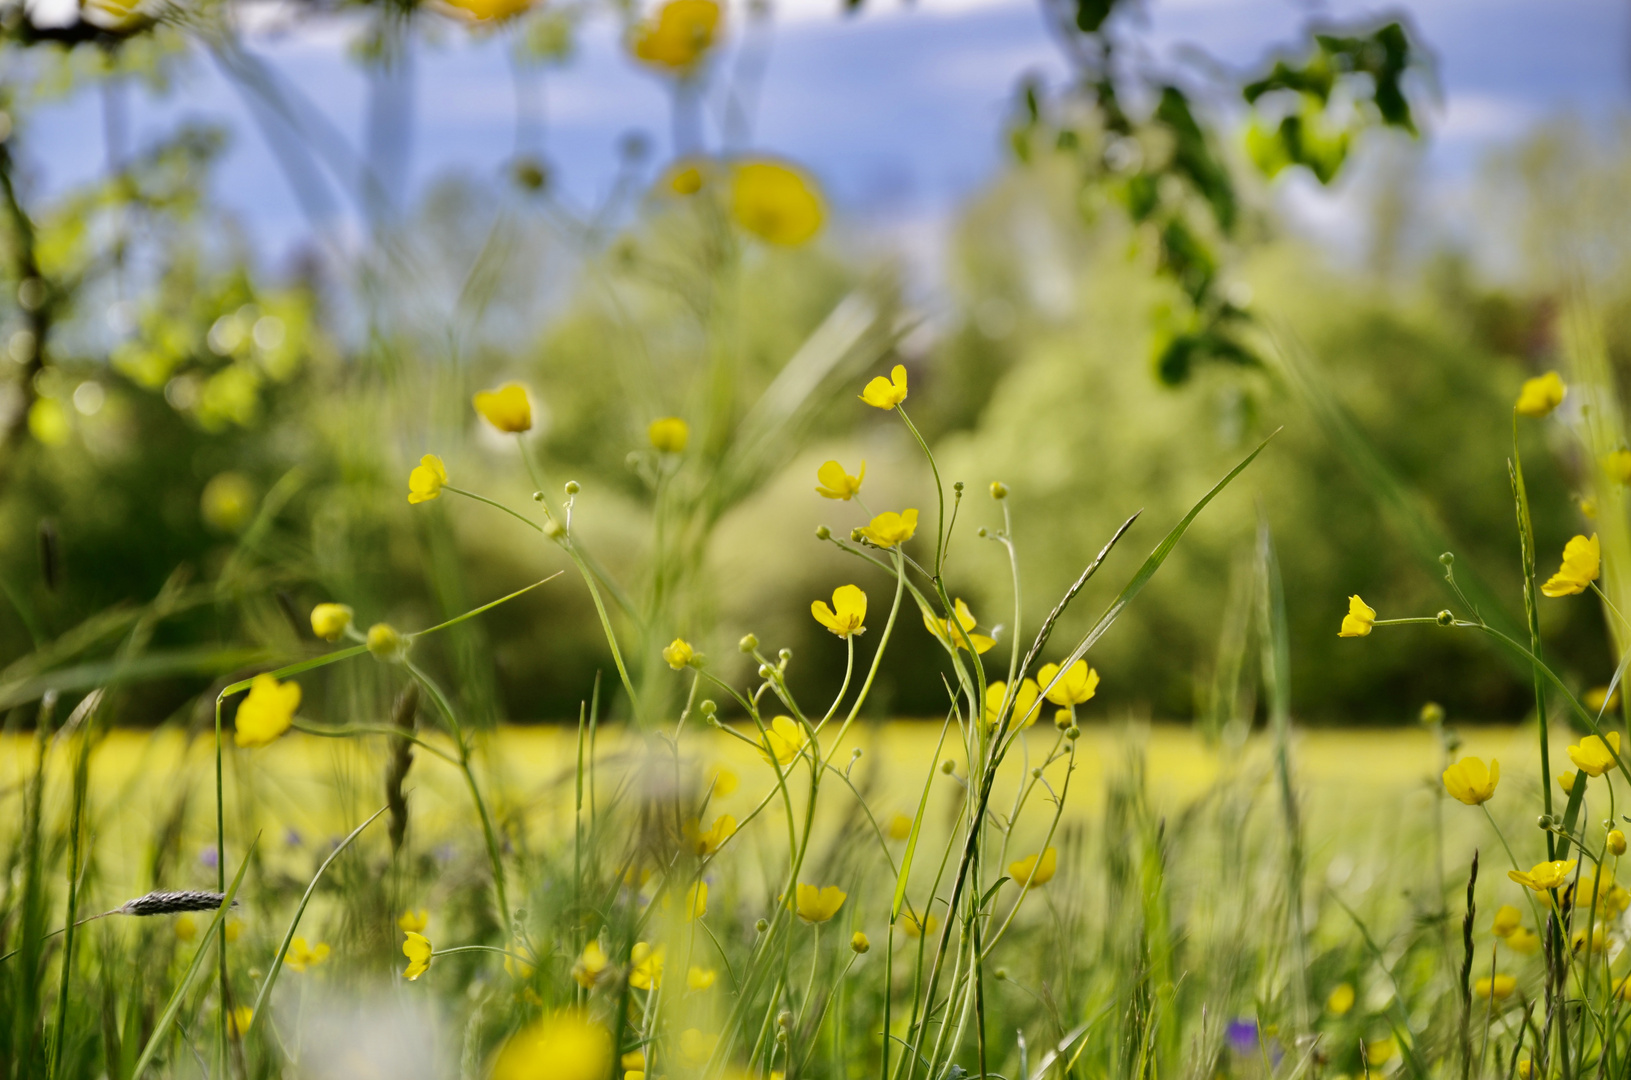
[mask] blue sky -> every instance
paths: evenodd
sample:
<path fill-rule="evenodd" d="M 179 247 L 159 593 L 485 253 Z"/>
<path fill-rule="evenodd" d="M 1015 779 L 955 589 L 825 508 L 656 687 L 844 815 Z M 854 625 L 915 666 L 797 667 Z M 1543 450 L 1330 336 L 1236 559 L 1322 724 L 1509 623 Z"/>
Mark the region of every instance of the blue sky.
<path fill-rule="evenodd" d="M 811 164 L 841 215 L 932 229 L 1004 164 L 1001 126 L 1018 79 L 1030 72 L 1057 81 L 1065 69 L 1032 0 L 871 0 L 859 16 L 841 16 L 829 0 L 782 0 L 777 11 L 751 144 Z M 1286 0 L 1148 0 L 1142 8 L 1153 60 L 1168 65 L 1182 46 L 1197 46 L 1229 66 L 1254 67 L 1312 16 L 1375 16 L 1403 10 L 1436 54 L 1443 98 L 1429 117 L 1428 173 L 1441 186 L 1464 182 L 1482 154 L 1565 109 L 1600 116 L 1622 109 L 1631 93 L 1631 6 L 1615 0 L 1424 0 L 1403 6 L 1337 2 L 1316 5 Z M 544 152 L 566 196 L 585 203 L 605 191 L 616 174 L 618 141 L 629 131 L 645 132 L 662 158 L 669 152 L 669 107 L 662 82 L 630 63 L 609 18 L 587 22 L 572 61 L 541 76 L 546 119 Z M 392 179 L 410 196 L 450 169 L 491 177 L 514 152 L 516 99 L 506 41 L 475 36 L 451 25 L 415 51 L 413 67 L 414 138 L 405 173 Z M 307 228 L 291 190 L 236 90 L 201 54 L 162 100 L 137 94 L 130 112 L 137 145 L 186 117 L 224 122 L 236 133 L 217 181 L 217 191 L 272 257 L 299 242 Z M 357 24 L 335 21 L 280 29 L 275 7 L 264 4 L 247 42 L 354 144 L 360 143 L 366 104 L 365 83 L 346 53 Z M 101 97 L 89 92 L 37 115 L 24 145 L 48 188 L 59 189 L 103 168 Z M 1310 222 L 1339 228 L 1343 198 L 1307 190 L 1291 193 Z M 738 6 L 727 21 L 737 45 L 746 18 Z"/>

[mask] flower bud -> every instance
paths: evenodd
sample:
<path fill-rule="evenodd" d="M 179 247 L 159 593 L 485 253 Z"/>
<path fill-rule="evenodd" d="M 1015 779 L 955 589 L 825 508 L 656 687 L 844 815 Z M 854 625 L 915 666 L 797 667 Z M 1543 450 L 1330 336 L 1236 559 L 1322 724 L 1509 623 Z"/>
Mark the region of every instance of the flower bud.
<path fill-rule="evenodd" d="M 785 1046 L 789 1040 L 789 1033 L 784 1029 L 777 1029 L 775 1037 L 775 1041 L 779 1044 Z"/>
<path fill-rule="evenodd" d="M 1444 552 L 1439 557 L 1439 562 L 1447 568 L 1453 564 L 1455 557 L 1452 552 Z"/>
<path fill-rule="evenodd" d="M 852 748 L 851 760 L 857 760 L 863 756 L 863 750 L 859 747 Z"/>
<path fill-rule="evenodd" d="M 987 529 L 983 526 L 977 529 L 977 536 L 984 539 L 987 535 Z"/>
<path fill-rule="evenodd" d="M 1031 771 L 1031 775 L 1033 779 L 1039 779 L 1043 776 L 1043 771 L 1041 767 L 1033 767 Z"/>
<path fill-rule="evenodd" d="M 406 643 L 401 634 L 388 624 L 381 622 L 371 626 L 367 633 L 366 640 L 368 650 L 379 659 L 392 662 L 399 661 L 405 651 Z"/>
<path fill-rule="evenodd" d="M 1072 724 L 1065 729 L 1064 734 L 1068 740 L 1075 741 L 1081 734 L 1079 726 Z"/>
<path fill-rule="evenodd" d="M 851 542 L 860 543 L 863 538 L 862 532 L 860 528 L 855 528 L 851 530 L 850 538 Z"/>
<path fill-rule="evenodd" d="M 320 603 L 313 608 L 310 617 L 311 627 L 316 636 L 327 641 L 336 641 L 351 624 L 354 616 L 353 609 L 346 605 L 335 603 Z"/>
<path fill-rule="evenodd" d="M 769 926 L 768 921 L 763 918 L 759 918 L 754 925 L 757 933 L 762 934 L 768 930 Z"/>
<path fill-rule="evenodd" d="M 1607 838 L 1607 848 L 1613 855 L 1618 856 L 1625 854 L 1627 847 L 1627 842 L 1623 832 L 1617 829 L 1609 832 Z"/>
<path fill-rule="evenodd" d="M 942 761 L 940 766 L 941 772 L 947 775 L 952 775 L 955 770 L 955 763 L 952 759 L 948 758 Z"/>
<path fill-rule="evenodd" d="M 739 642 L 739 651 L 745 654 L 750 654 L 759 648 L 759 641 L 755 635 L 750 633 L 743 636 Z"/>
<path fill-rule="evenodd" d="M 545 524 L 544 533 L 550 539 L 559 541 L 565 537 L 567 533 L 565 526 L 560 522 L 552 518 Z"/>
<path fill-rule="evenodd" d="M 1008 494 L 1008 487 L 1003 483 L 999 481 L 993 481 L 989 488 L 991 497 L 996 500 L 1001 500 L 1006 498 Z"/>
<path fill-rule="evenodd" d="M 1006 981 L 1008 977 L 1008 973 L 1006 968 L 998 967 L 993 973 L 994 978 L 1000 981 Z"/>
<path fill-rule="evenodd" d="M 864 932 L 856 931 L 852 936 L 850 944 L 853 951 L 857 954 L 864 954 L 870 950 L 870 942 L 868 937 Z"/>
<path fill-rule="evenodd" d="M 768 664 L 761 664 L 758 669 L 758 676 L 764 680 L 770 680 L 776 673 L 776 669 Z"/>
<path fill-rule="evenodd" d="M 1432 726 L 1440 725 L 1445 721 L 1446 715 L 1444 708 L 1436 702 L 1428 702 L 1422 706 L 1419 715 L 1419 720 L 1423 725 Z"/>
<path fill-rule="evenodd" d="M 574 480 L 566 482 L 564 489 L 567 496 L 574 496 L 580 492 L 581 488 L 578 482 Z"/>
<path fill-rule="evenodd" d="M 831 538 L 831 531 L 827 525 L 821 525 L 816 528 L 815 534 L 818 540 L 825 541 Z"/>
<path fill-rule="evenodd" d="M 711 717 L 717 713 L 717 703 L 711 699 L 704 699 L 699 706 L 700 711 L 702 715 Z"/>
<path fill-rule="evenodd" d="M 791 661 L 793 654 L 791 648 L 783 647 L 778 652 L 778 657 L 783 664 Z"/>
<path fill-rule="evenodd" d="M 962 481 L 956 481 L 954 484 L 954 492 L 960 495 L 963 491 L 965 486 Z"/>
<path fill-rule="evenodd" d="M 1550 830 L 1554 824 L 1554 820 L 1552 816 L 1548 814 L 1542 814 L 1537 819 L 1536 824 L 1539 829 L 1546 830 Z"/>
<path fill-rule="evenodd" d="M 790 1010 L 783 1010 L 778 1013 L 776 1020 L 777 1026 L 784 1030 L 790 1029 L 793 1022 L 793 1016 Z"/>
<path fill-rule="evenodd" d="M 1456 619 L 1450 610 L 1446 609 L 1440 611 L 1436 616 L 1437 625 L 1444 627 L 1449 627 L 1453 625 Z"/>
<path fill-rule="evenodd" d="M 545 498 L 544 493 L 540 490 L 535 490 L 531 495 L 532 501 L 539 503 L 543 503 Z"/>

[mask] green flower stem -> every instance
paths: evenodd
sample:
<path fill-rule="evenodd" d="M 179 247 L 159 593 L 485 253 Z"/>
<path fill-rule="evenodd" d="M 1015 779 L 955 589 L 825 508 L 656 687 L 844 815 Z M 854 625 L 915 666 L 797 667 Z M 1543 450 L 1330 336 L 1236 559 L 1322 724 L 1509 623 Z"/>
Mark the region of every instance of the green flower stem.
<path fill-rule="evenodd" d="M 522 956 L 503 948 L 483 945 L 465 945 L 432 950 L 431 958 L 447 955 L 470 952 L 491 952 L 506 956 L 511 959 L 530 966 L 536 966 L 535 959 Z"/>
<path fill-rule="evenodd" d="M 898 404 L 894 407 L 923 451 L 930 465 L 934 478 L 938 503 L 937 540 L 934 577 L 939 578 L 943 568 L 943 556 L 945 541 L 945 519 L 944 490 L 935 458 L 918 430 L 904 410 L 903 405 Z"/>
<path fill-rule="evenodd" d="M 897 552 L 894 569 L 898 587 L 893 599 L 891 609 L 867 675 L 859 692 L 831 745 L 835 756 L 849 727 L 853 723 L 869 694 L 881 665 L 887 645 L 891 639 L 900 607 L 904 590 L 907 586 L 904 573 L 904 566 Z"/>
<path fill-rule="evenodd" d="M 846 651 L 846 670 L 841 686 L 832 704 L 820 722 L 815 727 L 818 732 L 836 713 L 848 691 L 854 668 L 854 633 L 845 635 Z M 833 753 L 838 752 L 836 743 L 833 748 Z"/>
<path fill-rule="evenodd" d="M 1056 799 L 1056 812 L 1033 865 L 1030 877 L 1024 882 L 1015 881 L 1020 887 L 1020 893 L 1014 902 L 1006 919 L 985 944 L 982 956 L 989 955 L 1005 934 L 1016 916 L 1022 902 L 1030 890 L 1030 880 L 1034 877 L 1043 855 L 1052 842 L 1061 821 L 1072 775 L 1075 769 L 1076 743 L 1071 741 L 1069 749 L 1069 762 L 1064 782 Z M 1006 844 L 1003 857 L 1006 858 Z"/>
<path fill-rule="evenodd" d="M 458 759 L 423 739 L 397 728 L 380 725 L 349 725 L 342 727 L 327 727 L 308 723 L 297 719 L 291 722 L 291 727 L 295 730 L 318 737 L 331 738 L 342 738 L 357 735 L 384 735 L 409 741 L 444 761 L 457 767 L 459 763 Z"/>
<path fill-rule="evenodd" d="M 457 766 L 464 778 L 480 821 L 494 877 L 495 890 L 499 908 L 499 921 L 504 933 L 508 936 L 511 910 L 508 904 L 505 876 L 499 847 L 491 819 L 470 764 L 470 749 L 467 737 L 450 703 L 436 682 L 409 660 L 404 659 L 403 665 L 428 693 L 446 720 L 454 735 L 458 753 Z"/>

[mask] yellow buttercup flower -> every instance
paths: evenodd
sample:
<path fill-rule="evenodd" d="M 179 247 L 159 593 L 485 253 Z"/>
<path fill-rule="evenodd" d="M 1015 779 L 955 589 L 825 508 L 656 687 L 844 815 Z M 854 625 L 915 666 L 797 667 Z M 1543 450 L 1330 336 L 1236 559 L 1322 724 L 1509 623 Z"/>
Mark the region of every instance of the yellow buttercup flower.
<path fill-rule="evenodd" d="M 869 524 L 859 530 L 860 534 L 875 545 L 882 548 L 891 548 L 912 538 L 917 527 L 918 513 L 915 508 L 910 508 L 900 513 L 886 512 L 876 515 Z"/>
<path fill-rule="evenodd" d="M 509 383 L 495 390 L 477 392 L 473 398 L 473 404 L 477 412 L 498 430 L 507 433 L 522 433 L 532 428 L 532 413 L 529 399 L 525 390 L 519 383 Z"/>
<path fill-rule="evenodd" d="M 532 6 L 535 0 L 442 0 L 454 13 L 463 18 L 477 22 L 495 22 L 504 20 L 525 12 Z"/>
<path fill-rule="evenodd" d="M 241 1038 L 246 1034 L 253 1019 L 253 1009 L 248 1006 L 239 1006 L 232 1009 L 228 1014 L 228 1028 L 231 1038 Z"/>
<path fill-rule="evenodd" d="M 1566 395 L 1566 387 L 1557 373 L 1552 371 L 1525 381 L 1522 386 L 1515 407 L 1517 412 L 1526 416 L 1538 418 L 1545 417 L 1561 404 Z"/>
<path fill-rule="evenodd" d="M 1479 805 L 1487 801 L 1494 793 L 1499 780 L 1499 763 L 1493 758 L 1487 768 L 1481 759 L 1468 756 L 1450 766 L 1443 772 L 1442 777 L 1445 788 L 1451 796 L 1467 805 Z"/>
<path fill-rule="evenodd" d="M 1586 691 L 1581 698 L 1583 704 L 1588 708 L 1599 713 L 1617 709 L 1620 701 L 1620 689 L 1616 686 L 1611 693 L 1608 686 L 1597 686 Z"/>
<path fill-rule="evenodd" d="M 689 643 L 679 638 L 675 638 L 669 645 L 661 650 L 662 659 L 675 671 L 680 671 L 692 664 L 698 655 Z"/>
<path fill-rule="evenodd" d="M 878 376 L 869 381 L 860 396 L 865 403 L 881 409 L 893 409 L 908 397 L 908 383 L 907 372 L 904 366 L 898 364 L 893 367 L 889 377 Z"/>
<path fill-rule="evenodd" d="M 404 972 L 405 978 L 410 981 L 416 981 L 430 966 L 433 950 L 431 942 L 423 934 L 409 931 L 401 949 L 409 962 Z"/>
<path fill-rule="evenodd" d="M 800 919 L 811 924 L 823 923 L 834 917 L 846 899 L 848 895 L 836 886 L 818 887 L 801 883 L 796 887 L 796 912 Z"/>
<path fill-rule="evenodd" d="M 683 72 L 692 67 L 705 56 L 715 39 L 721 17 L 721 7 L 713 0 L 671 0 L 659 9 L 655 20 L 646 20 L 636 28 L 632 43 L 632 51 L 636 58 L 651 66 L 676 72 Z"/>
<path fill-rule="evenodd" d="M 1349 613 L 1343 618 L 1338 637 L 1356 637 L 1368 635 L 1371 631 L 1376 618 L 1376 611 L 1370 607 L 1357 594 L 1350 597 Z"/>
<path fill-rule="evenodd" d="M 767 762 L 774 761 L 783 766 L 790 764 L 799 754 L 807 742 L 805 729 L 790 717 L 776 715 L 765 731 L 760 752 Z"/>
<path fill-rule="evenodd" d="M 684 902 L 684 910 L 687 921 L 695 920 L 704 916 L 707 910 L 707 902 L 709 887 L 705 881 L 699 881 L 690 887 L 687 891 Z"/>
<path fill-rule="evenodd" d="M 704 186 L 705 178 L 702 167 L 695 163 L 680 162 L 671 167 L 667 174 L 666 181 L 668 187 L 673 193 L 683 196 L 696 194 Z"/>
<path fill-rule="evenodd" d="M 1598 578 L 1600 573 L 1600 546 L 1597 533 L 1588 538 L 1578 535 L 1567 542 L 1559 571 L 1543 584 L 1541 590 L 1544 595 L 1555 598 L 1582 593 Z"/>
<path fill-rule="evenodd" d="M 726 814 L 718 817 L 709 829 L 697 833 L 693 840 L 695 853 L 702 857 L 716 852 L 726 840 L 736 833 L 737 821 L 732 815 Z"/>
<path fill-rule="evenodd" d="M 1631 905 L 1631 892 L 1615 883 L 1610 878 L 1600 884 L 1598 906 L 1600 911 L 1605 917 L 1612 918 L 1626 911 Z"/>
<path fill-rule="evenodd" d="M 198 931 L 196 922 L 190 914 L 183 913 L 177 916 L 173 924 L 173 931 L 178 940 L 185 942 L 189 942 L 195 939 Z"/>
<path fill-rule="evenodd" d="M 440 494 L 443 487 L 448 481 L 448 474 L 442 461 L 438 456 L 427 454 L 422 457 L 421 463 L 410 472 L 408 501 L 413 505 L 436 499 Z"/>
<path fill-rule="evenodd" d="M 1540 950 L 1541 940 L 1538 934 L 1523 927 L 1518 927 L 1505 938 L 1508 947 L 1524 955 L 1533 955 Z"/>
<path fill-rule="evenodd" d="M 1528 873 L 1512 870 L 1507 873 L 1511 880 L 1538 892 L 1545 892 L 1559 887 L 1565 882 L 1577 865 L 1577 860 L 1556 860 L 1536 864 Z"/>
<path fill-rule="evenodd" d="M 688 444 L 689 434 L 688 424 L 683 419 L 676 417 L 668 417 L 653 421 L 648 428 L 648 439 L 652 447 L 660 452 L 676 454 L 683 453 Z"/>
<path fill-rule="evenodd" d="M 613 1037 L 607 1029 L 578 1009 L 563 1009 L 555 1012 L 520 1030 L 507 1041 L 496 1058 L 491 1076 L 493 1080 L 605 1080 L 615 1060 Z"/>
<path fill-rule="evenodd" d="M 852 936 L 851 941 L 851 950 L 857 954 L 864 954 L 870 950 L 870 939 L 863 931 L 855 931 Z"/>
<path fill-rule="evenodd" d="M 1491 931 L 1497 938 L 1505 938 L 1521 927 L 1521 913 L 1517 907 L 1510 905 L 1502 905 L 1496 912 L 1492 920 Z"/>
<path fill-rule="evenodd" d="M 1049 846 L 1040 855 L 1034 854 L 1013 862 L 1008 868 L 1010 878 L 1023 888 L 1028 889 L 1042 886 L 1052 879 L 1056 871 L 1056 849 Z"/>
<path fill-rule="evenodd" d="M 739 164 L 732 170 L 731 215 L 742 228 L 768 242 L 779 246 L 792 247 L 805 243 L 819 231 L 824 217 L 823 202 L 812 181 L 795 168 L 769 161 L 750 161 Z"/>
<path fill-rule="evenodd" d="M 1619 732 L 1608 732 L 1606 746 L 1603 738 L 1595 735 L 1584 737 L 1580 743 L 1568 747 L 1569 758 L 1582 772 L 1594 778 L 1615 767 L 1615 760 L 1620 748 Z"/>
<path fill-rule="evenodd" d="M 1606 841 L 1607 851 L 1616 856 L 1624 855 L 1627 849 L 1627 841 L 1624 832 L 1615 828 L 1607 834 Z"/>
<path fill-rule="evenodd" d="M 1056 705 L 1066 707 L 1085 703 L 1094 697 L 1100 678 L 1096 670 L 1091 669 L 1085 659 L 1079 659 L 1073 663 L 1055 683 L 1055 678 L 1060 672 L 1059 664 L 1045 664 L 1038 670 L 1037 679 L 1038 686 L 1046 689 L 1046 699 Z"/>
<path fill-rule="evenodd" d="M 830 609 L 826 602 L 818 600 L 811 603 L 811 613 L 816 620 L 834 634 L 845 639 L 866 632 L 863 625 L 867 608 L 867 599 L 864 591 L 851 583 L 834 589 Z"/>
<path fill-rule="evenodd" d="M 858 475 L 849 476 L 837 460 L 829 460 L 819 467 L 817 476 L 819 483 L 815 489 L 818 494 L 828 499 L 848 501 L 860 492 L 866 469 L 866 463 L 862 459 Z"/>
<path fill-rule="evenodd" d="M 600 980 L 608 969 L 609 959 L 597 940 L 591 940 L 586 945 L 582 953 L 574 963 L 571 973 L 574 980 L 585 989 L 592 989 Z"/>
<path fill-rule="evenodd" d="M 335 603 L 320 603 L 313 608 L 310 617 L 310 624 L 315 635 L 323 640 L 336 641 L 350 625 L 354 616 L 353 610 L 347 605 Z"/>
<path fill-rule="evenodd" d="M 1589 952 L 1594 953 L 1600 953 L 1607 947 L 1607 933 L 1604 925 L 1598 924 L 1593 930 L 1589 938 Z M 1572 951 L 1577 954 L 1588 946 L 1588 937 L 1586 932 L 1583 928 L 1574 932 L 1571 939 Z"/>
<path fill-rule="evenodd" d="M 1351 984 L 1344 982 L 1333 989 L 1328 997 L 1326 1005 L 1328 1011 L 1337 1016 L 1346 1015 L 1352 1008 L 1356 999 L 1355 989 Z"/>
<path fill-rule="evenodd" d="M 684 1061 L 693 1066 L 700 1066 L 706 1063 L 713 1053 L 719 1041 L 719 1035 L 714 1033 L 706 1033 L 696 1028 L 688 1028 L 681 1032 L 679 1040 L 679 1054 Z"/>
<path fill-rule="evenodd" d="M 931 912 L 921 920 L 912 911 L 902 911 L 900 918 L 900 924 L 908 937 L 917 938 L 933 933 L 937 927 L 939 921 L 937 916 Z"/>
<path fill-rule="evenodd" d="M 1602 463 L 1605 474 L 1611 479 L 1621 484 L 1631 484 L 1631 450 L 1621 448 L 1604 456 Z"/>
<path fill-rule="evenodd" d="M 910 834 L 914 820 L 905 814 L 896 812 L 891 818 L 887 826 L 886 832 L 890 839 L 898 841 L 905 840 Z"/>
<path fill-rule="evenodd" d="M 687 977 L 687 984 L 690 990 L 697 992 L 707 990 L 713 986 L 717 978 L 717 973 L 714 969 L 698 967 L 693 965 L 689 969 Z"/>
<path fill-rule="evenodd" d="M 631 967 L 628 979 L 630 986 L 639 989 L 652 989 L 660 987 L 666 953 L 666 946 L 661 945 L 654 947 L 645 942 L 638 942 L 633 946 L 630 956 Z"/>
<path fill-rule="evenodd" d="M 1390 1036 L 1371 1041 L 1366 1044 L 1366 1061 L 1370 1066 L 1380 1066 L 1398 1054 L 1398 1044 L 1396 1038 Z"/>
<path fill-rule="evenodd" d="M 1038 702 L 1040 691 L 1038 682 L 1025 677 L 1016 693 L 1011 715 L 1018 718 L 1010 722 L 1010 729 L 1018 730 L 1030 727 L 1035 723 L 1040 713 Z M 1007 684 L 1002 681 L 995 681 L 987 685 L 984 712 L 984 718 L 988 727 L 995 727 L 998 722 L 1000 710 L 1007 693 Z"/>
<path fill-rule="evenodd" d="M 429 919 L 429 913 L 427 909 L 420 909 L 414 910 L 410 909 L 399 916 L 397 923 L 400 929 L 406 932 L 421 932 L 427 927 Z"/>
<path fill-rule="evenodd" d="M 1511 996 L 1515 992 L 1517 984 L 1513 976 L 1502 974 L 1498 974 L 1492 977 L 1486 977 L 1476 980 L 1474 987 L 1474 992 L 1479 998 L 1488 999 L 1492 998 L 1497 1001 L 1503 1000 Z"/>
<path fill-rule="evenodd" d="M 1562 790 L 1567 794 L 1572 794 L 1579 773 L 1574 771 L 1569 771 L 1558 775 L 1557 779 Z"/>
<path fill-rule="evenodd" d="M 506 954 L 503 963 L 503 967 L 506 973 L 519 980 L 526 980 L 532 977 L 536 969 L 533 963 L 517 954 L 524 951 L 524 947 L 519 942 L 512 942 L 511 950 Z"/>
<path fill-rule="evenodd" d="M 267 746 L 291 727 L 293 716 L 301 701 L 301 686 L 293 681 L 280 683 L 271 673 L 254 676 L 249 692 L 239 705 L 235 722 L 235 742 L 237 746 L 249 748 Z"/>
<path fill-rule="evenodd" d="M 314 947 L 309 945 L 304 937 L 294 937 L 291 942 L 284 959 L 285 965 L 296 972 L 305 972 L 308 968 L 320 965 L 330 954 L 330 947 L 324 943 L 319 943 Z"/>
<path fill-rule="evenodd" d="M 242 932 L 243 923 L 239 920 L 233 917 L 229 917 L 224 924 L 223 935 L 229 945 L 237 941 Z"/>
<path fill-rule="evenodd" d="M 976 654 L 983 654 L 995 646 L 995 640 L 987 636 L 975 633 L 976 619 L 967 605 L 960 597 L 954 601 L 954 613 L 960 632 L 952 626 L 951 619 L 941 620 L 934 618 L 926 611 L 922 613 L 926 629 L 948 647 L 966 648 L 966 643 L 972 643 Z"/>
<path fill-rule="evenodd" d="M 709 778 L 713 795 L 717 797 L 727 797 L 736 791 L 739 785 L 739 779 L 735 773 L 721 765 L 715 765 L 709 771 Z"/>

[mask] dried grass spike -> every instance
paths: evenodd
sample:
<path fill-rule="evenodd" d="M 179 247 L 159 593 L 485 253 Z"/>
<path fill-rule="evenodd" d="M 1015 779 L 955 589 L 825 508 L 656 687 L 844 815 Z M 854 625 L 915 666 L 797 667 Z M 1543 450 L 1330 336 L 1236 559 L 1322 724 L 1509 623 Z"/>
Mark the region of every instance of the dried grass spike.
<path fill-rule="evenodd" d="M 137 916 L 151 916 L 198 911 L 211 911 L 219 909 L 224 897 L 224 893 L 209 891 L 181 891 L 169 892 L 155 891 L 129 901 L 117 909 L 116 913 Z M 238 902 L 234 899 L 232 907 L 236 907 Z"/>

